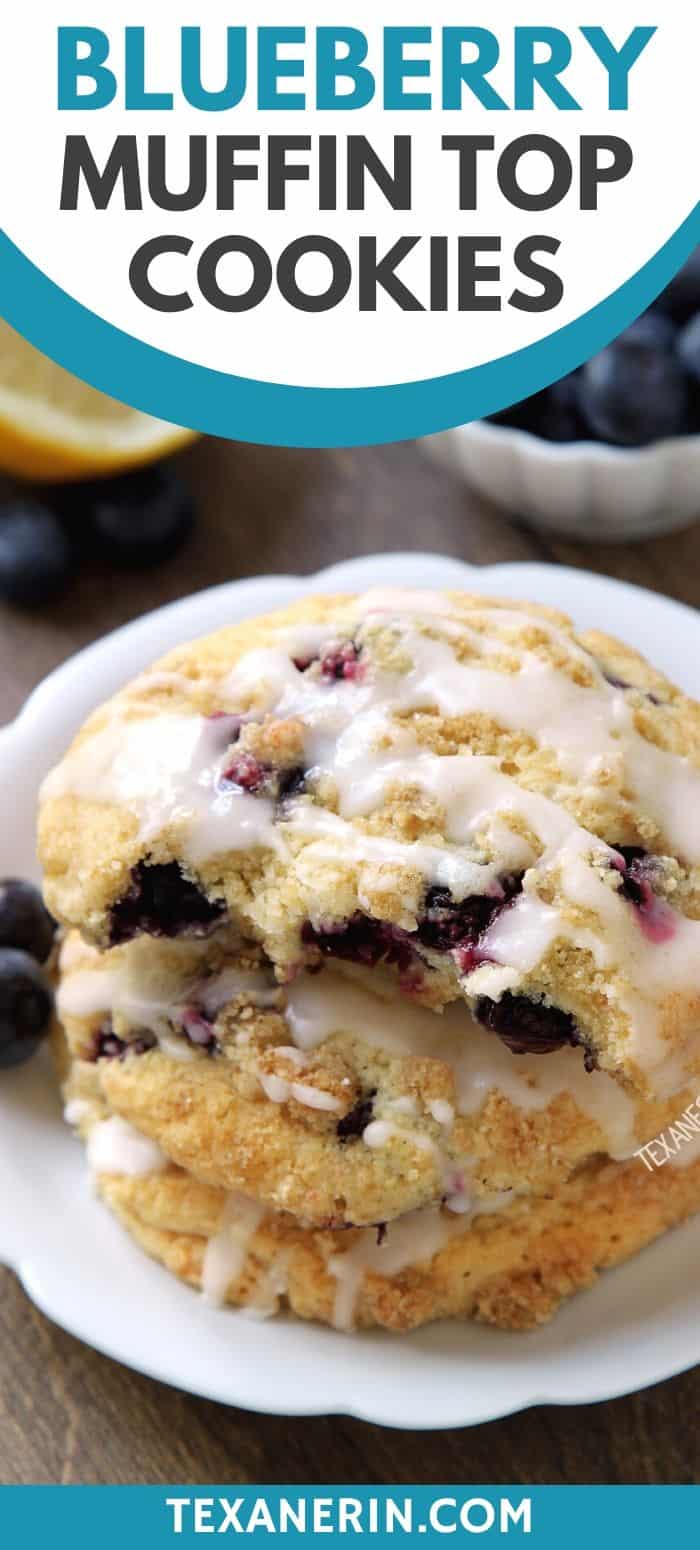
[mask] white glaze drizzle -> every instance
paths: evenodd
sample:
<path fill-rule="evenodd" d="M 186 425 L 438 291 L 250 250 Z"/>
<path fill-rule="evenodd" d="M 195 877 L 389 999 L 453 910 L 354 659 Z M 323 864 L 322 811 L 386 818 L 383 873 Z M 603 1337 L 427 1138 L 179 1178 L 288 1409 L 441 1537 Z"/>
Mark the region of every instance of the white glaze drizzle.
<path fill-rule="evenodd" d="M 350 1331 L 354 1326 L 357 1299 L 366 1273 L 392 1278 L 408 1268 L 431 1261 L 448 1241 L 453 1225 L 438 1209 L 433 1207 L 410 1213 L 388 1225 L 382 1242 L 378 1245 L 376 1229 L 363 1229 L 357 1236 L 351 1247 L 343 1253 L 331 1256 L 326 1266 L 337 1283 L 333 1320 L 336 1329 Z"/>
<path fill-rule="evenodd" d="M 227 1005 L 240 996 L 253 1005 L 264 1007 L 278 1005 L 281 995 L 269 972 L 228 967 L 208 977 L 192 973 L 182 976 L 169 954 L 160 964 L 156 955 L 138 952 L 139 943 L 119 956 L 103 955 L 83 969 L 81 957 L 77 958 L 75 971 L 63 975 L 57 993 L 57 1010 L 61 1017 L 89 1018 L 102 1014 L 125 1018 L 135 1030 L 142 1027 L 154 1033 L 159 1040 L 173 1031 L 171 1021 L 176 1023 L 185 1006 L 194 1004 L 212 1019 Z"/>
<path fill-rule="evenodd" d="M 255 1290 L 254 1297 L 241 1311 L 242 1316 L 255 1320 L 265 1320 L 273 1316 L 278 1310 L 280 1299 L 288 1294 L 290 1249 L 282 1249 L 274 1258 Z"/>
<path fill-rule="evenodd" d="M 431 1153 L 437 1157 L 441 1157 L 440 1149 L 430 1137 L 410 1129 L 398 1125 L 387 1119 L 374 1119 L 366 1126 L 362 1134 L 363 1141 L 372 1151 L 381 1149 L 394 1139 L 402 1139 L 407 1141 L 418 1150 Z"/>
<path fill-rule="evenodd" d="M 101 954 L 97 948 L 87 943 L 76 933 L 71 932 L 62 941 L 59 952 L 58 963 L 61 973 L 69 972 L 77 967 L 98 962 Z"/>
<path fill-rule="evenodd" d="M 93 1105 L 89 1100 L 73 1097 L 66 1102 L 64 1109 L 64 1118 L 67 1124 L 73 1127 L 77 1126 L 92 1113 Z"/>
<path fill-rule="evenodd" d="M 405 1215 L 389 1224 L 379 1243 L 376 1229 L 370 1228 L 359 1231 L 350 1248 L 329 1258 L 326 1267 L 337 1283 L 333 1316 L 334 1327 L 349 1332 L 354 1328 L 357 1304 L 365 1276 L 370 1274 L 391 1280 L 407 1269 L 430 1264 L 452 1237 L 461 1235 L 466 1229 L 464 1216 L 446 1214 L 437 1207 L 429 1207 Z M 478 1212 L 471 1210 L 470 1215 L 506 1209 L 513 1201 L 513 1193 L 502 1194 L 478 1203 Z"/>
<path fill-rule="evenodd" d="M 129 720 L 126 716 L 129 701 L 116 701 L 105 725 L 81 744 L 47 778 L 42 789 L 43 799 L 70 794 L 89 800 L 116 803 L 133 813 L 139 824 L 140 840 L 146 844 L 169 826 L 182 832 L 185 858 L 193 864 L 225 850 L 248 849 L 260 843 L 273 850 L 280 843 L 273 820 L 273 802 L 221 783 L 230 744 L 224 722 L 196 715 L 165 713 Z"/>
<path fill-rule="evenodd" d="M 451 1128 L 454 1123 L 455 1113 L 453 1106 L 449 1101 L 441 1099 L 437 1099 L 428 1102 L 428 1110 L 434 1120 L 440 1125 L 445 1128 Z"/>
<path fill-rule="evenodd" d="M 429 589 L 415 588 L 370 588 L 354 602 L 353 606 L 360 616 L 387 615 L 395 617 L 436 616 L 447 618 L 454 613 L 454 606 L 445 593 Z"/>
<path fill-rule="evenodd" d="M 93 1173 L 139 1176 L 162 1171 L 168 1166 L 168 1159 L 157 1144 L 142 1134 L 120 1116 L 115 1115 L 99 1122 L 91 1129 L 86 1146 L 88 1165 Z"/>
<path fill-rule="evenodd" d="M 233 1194 L 228 1197 L 217 1232 L 208 1240 L 204 1257 L 201 1282 L 203 1298 L 211 1304 L 217 1306 L 224 1304 L 228 1289 L 238 1280 L 245 1266 L 251 1240 L 266 1215 L 264 1208 L 240 1195 Z"/>
<path fill-rule="evenodd" d="M 338 1112 L 342 1106 L 339 1100 L 332 1095 L 307 1083 L 298 1080 L 286 1078 L 274 1073 L 258 1071 L 258 1079 L 268 1099 L 275 1103 L 281 1104 L 293 1099 L 304 1106 L 327 1112 Z"/>
<path fill-rule="evenodd" d="M 418 1113 L 418 1108 L 416 1098 L 407 1095 L 388 1101 L 386 1107 L 395 1113 L 414 1116 Z"/>

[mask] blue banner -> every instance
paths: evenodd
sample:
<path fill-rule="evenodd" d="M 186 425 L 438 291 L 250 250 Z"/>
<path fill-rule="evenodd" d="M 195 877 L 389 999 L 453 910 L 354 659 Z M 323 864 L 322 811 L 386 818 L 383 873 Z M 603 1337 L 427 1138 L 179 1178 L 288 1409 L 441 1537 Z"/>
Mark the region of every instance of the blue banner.
<path fill-rule="evenodd" d="M 686 1535 L 689 1545 L 697 1540 L 698 1487 L 492 1487 L 477 1485 L 444 1485 L 408 1487 L 299 1486 L 209 1486 L 203 1489 L 175 1485 L 166 1487 L 52 1487 L 30 1486 L 5 1487 L 0 1494 L 0 1532 L 6 1544 L 36 1547 L 52 1543 L 99 1544 L 102 1550 L 123 1550 L 124 1544 L 189 1547 L 207 1536 L 274 1538 L 281 1535 L 304 1544 L 324 1534 L 328 1539 L 369 1537 L 381 1544 L 405 1541 L 428 1547 L 441 1543 L 504 1539 L 516 1546 L 525 1540 L 543 1550 L 589 1550 L 592 1543 L 607 1545 L 634 1536 L 636 1550 L 656 1550 L 670 1539 Z"/>

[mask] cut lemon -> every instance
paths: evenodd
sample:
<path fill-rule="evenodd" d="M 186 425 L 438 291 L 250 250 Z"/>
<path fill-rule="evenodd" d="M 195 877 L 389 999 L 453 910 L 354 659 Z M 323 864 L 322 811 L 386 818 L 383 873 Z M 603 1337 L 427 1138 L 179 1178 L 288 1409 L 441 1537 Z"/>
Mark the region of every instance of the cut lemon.
<path fill-rule="evenodd" d="M 51 481 L 78 479 L 129 469 L 167 455 L 192 441 L 196 433 L 151 417 L 98 392 L 44 356 L 0 318 L 0 471 L 20 478 Z"/>

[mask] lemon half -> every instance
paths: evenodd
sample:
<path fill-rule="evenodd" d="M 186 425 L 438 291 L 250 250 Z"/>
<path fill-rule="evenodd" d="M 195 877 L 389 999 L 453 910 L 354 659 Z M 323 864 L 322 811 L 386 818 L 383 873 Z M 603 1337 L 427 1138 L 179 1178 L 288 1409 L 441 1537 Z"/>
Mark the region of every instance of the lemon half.
<path fill-rule="evenodd" d="M 188 444 L 196 433 L 151 417 L 98 392 L 43 355 L 0 318 L 0 472 L 27 479 L 53 481 L 77 479 L 128 469 L 157 459 Z"/>

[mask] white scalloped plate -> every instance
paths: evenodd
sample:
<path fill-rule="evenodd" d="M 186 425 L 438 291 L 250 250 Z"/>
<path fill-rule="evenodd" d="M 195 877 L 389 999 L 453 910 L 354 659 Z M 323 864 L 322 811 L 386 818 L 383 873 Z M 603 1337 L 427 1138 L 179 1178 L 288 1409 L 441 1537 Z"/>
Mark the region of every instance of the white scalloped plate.
<path fill-rule="evenodd" d="M 212 1309 L 139 1252 L 90 1193 L 82 1150 L 64 1126 L 47 1060 L 0 1077 L 0 1258 L 15 1268 L 32 1300 L 57 1323 L 106 1354 L 181 1389 L 256 1410 L 294 1415 L 342 1412 L 395 1427 L 430 1428 L 479 1423 L 542 1401 L 565 1404 L 602 1400 L 657 1382 L 700 1361 L 700 1285 L 689 1269 L 699 1263 L 700 1219 L 672 1233 L 628 1265 L 604 1275 L 594 1289 L 575 1298 L 546 1329 L 526 1335 L 510 1335 L 469 1325 L 439 1325 L 403 1338 L 377 1333 L 348 1336 L 285 1319 L 257 1323 L 234 1311 Z M 687 688 L 700 695 L 699 624 L 694 611 L 640 589 L 572 570 L 533 564 L 474 568 L 432 555 L 407 554 L 372 557 L 339 565 L 310 578 L 268 577 L 231 583 L 161 609 L 104 639 L 60 667 L 32 695 L 18 721 L 0 733 L 0 764 L 5 816 L 0 873 L 34 874 L 34 826 L 38 784 L 90 709 L 160 653 L 177 643 L 312 591 L 352 590 L 374 584 L 448 586 L 550 602 L 569 610 L 581 626 L 604 625 L 635 643 Z"/>

